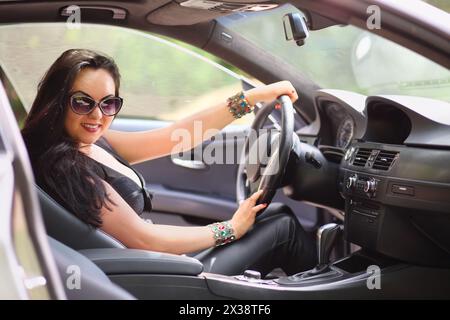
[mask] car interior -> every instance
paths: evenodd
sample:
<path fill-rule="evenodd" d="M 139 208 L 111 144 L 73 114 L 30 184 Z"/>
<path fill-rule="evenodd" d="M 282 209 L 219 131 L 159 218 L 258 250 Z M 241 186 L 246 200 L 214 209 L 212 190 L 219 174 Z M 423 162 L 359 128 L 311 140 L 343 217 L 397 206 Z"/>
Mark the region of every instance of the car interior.
<path fill-rule="evenodd" d="M 449 7 L 437 8 L 439 1 L 413 1 L 414 5 L 388 0 L 363 1 L 305 0 L 228 0 L 222 1 L 186 0 L 134 1 L 0 1 L 0 191 L 1 277 L 4 287 L 0 292 L 2 299 L 262 299 L 450 299 L 450 93 L 450 26 Z M 258 104 L 250 120 L 231 125 L 186 155 L 154 159 L 134 166 L 144 177 L 153 196 L 153 210 L 142 217 L 156 223 L 192 226 L 230 219 L 239 202 L 258 189 L 262 177 L 251 173 L 247 162 L 208 163 L 201 157 L 204 150 L 234 150 L 233 159 L 247 156 L 250 129 L 276 128 L 281 170 L 268 179 L 269 191 L 263 196 L 272 199 L 272 205 L 292 210 L 317 246 L 318 264 L 314 269 L 288 276 L 277 270 L 265 277 L 252 270 L 233 276 L 208 273 L 195 255 L 179 255 L 126 248 L 122 243 L 99 229 L 93 229 L 73 215 L 36 185 L 20 129 L 33 100 L 37 83 L 56 56 L 74 45 L 91 46 L 109 53 L 142 77 L 131 76 L 122 68 L 125 90 L 134 106 L 113 121 L 112 129 L 134 131 L 160 128 L 177 119 L 170 106 L 193 111 L 195 104 L 210 103 L 201 95 L 184 88 L 202 70 L 216 69 L 222 80 L 212 76 L 204 81 L 224 97 L 237 88 L 245 90 L 260 84 L 289 79 L 299 93 L 300 99 L 293 104 L 286 96 L 266 105 Z M 226 70 L 215 62 L 206 62 L 196 53 L 186 53 L 179 43 L 220 59 L 242 73 Z M 152 65 L 160 64 L 173 78 L 151 80 Z M 381 28 L 370 28 L 368 20 L 374 5 L 381 13 Z M 183 67 L 161 51 L 164 46 L 186 56 Z M 72 32 L 68 26 L 74 23 L 74 13 L 80 14 L 82 30 Z M 164 81 L 177 90 L 172 96 L 160 88 Z M 176 78 L 184 67 L 191 78 Z M 141 60 L 150 66 L 144 70 Z"/>

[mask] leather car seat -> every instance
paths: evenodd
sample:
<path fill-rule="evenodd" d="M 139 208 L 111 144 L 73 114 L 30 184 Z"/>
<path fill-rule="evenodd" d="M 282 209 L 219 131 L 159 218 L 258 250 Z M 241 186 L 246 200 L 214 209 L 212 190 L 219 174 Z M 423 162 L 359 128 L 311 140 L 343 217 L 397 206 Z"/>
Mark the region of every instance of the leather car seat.
<path fill-rule="evenodd" d="M 132 300 L 136 298 L 111 281 L 100 268 L 91 261 L 79 253 L 60 242 L 47 236 L 52 253 L 54 257 L 65 292 L 67 299 L 72 300 Z M 79 276 L 79 280 L 73 278 Z"/>
<path fill-rule="evenodd" d="M 48 235 L 69 247 L 76 250 L 99 248 L 126 248 L 123 244 L 101 230 L 93 228 L 83 222 L 69 212 L 52 198 L 38 186 L 36 186 L 42 214 L 47 232 Z"/>

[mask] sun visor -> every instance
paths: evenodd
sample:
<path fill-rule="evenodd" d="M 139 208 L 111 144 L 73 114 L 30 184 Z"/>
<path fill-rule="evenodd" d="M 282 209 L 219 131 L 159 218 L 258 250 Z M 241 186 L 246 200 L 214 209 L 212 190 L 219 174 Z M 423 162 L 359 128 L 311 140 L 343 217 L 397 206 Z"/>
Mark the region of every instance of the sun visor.
<path fill-rule="evenodd" d="M 241 1 L 233 0 L 221 1 L 199 0 L 188 0 L 186 1 L 173 1 L 162 7 L 150 13 L 147 17 L 147 21 L 153 24 L 164 25 L 190 25 L 211 20 L 218 17 L 234 13 L 235 12 L 246 12 L 268 10 L 280 5 L 269 0 L 247 0 Z"/>

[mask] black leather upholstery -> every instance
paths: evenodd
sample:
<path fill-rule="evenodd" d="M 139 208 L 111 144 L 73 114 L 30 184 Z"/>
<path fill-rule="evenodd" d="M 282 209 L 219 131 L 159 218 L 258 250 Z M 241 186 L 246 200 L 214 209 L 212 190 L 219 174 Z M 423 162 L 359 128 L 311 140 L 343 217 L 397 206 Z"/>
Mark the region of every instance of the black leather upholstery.
<path fill-rule="evenodd" d="M 36 186 L 46 229 L 48 235 L 75 250 L 98 248 L 124 248 L 126 247 L 117 240 L 98 229 L 91 228 L 68 211 L 54 200 L 39 187 Z"/>
<path fill-rule="evenodd" d="M 48 240 L 54 257 L 66 295 L 69 300 L 77 300 L 82 299 L 95 300 L 99 299 L 106 300 L 130 300 L 135 298 L 129 293 L 110 281 L 108 277 L 92 262 L 82 255 L 61 243 L 48 236 Z M 79 280 L 73 278 L 79 276 Z"/>
<path fill-rule="evenodd" d="M 123 250 L 123 249 L 101 249 L 90 249 L 78 251 L 92 261 L 102 270 L 108 275 L 117 274 L 168 274 L 194 276 L 200 274 L 203 270 L 203 266 L 201 262 L 196 259 L 190 257 L 179 255 L 142 250 L 132 249 Z"/>

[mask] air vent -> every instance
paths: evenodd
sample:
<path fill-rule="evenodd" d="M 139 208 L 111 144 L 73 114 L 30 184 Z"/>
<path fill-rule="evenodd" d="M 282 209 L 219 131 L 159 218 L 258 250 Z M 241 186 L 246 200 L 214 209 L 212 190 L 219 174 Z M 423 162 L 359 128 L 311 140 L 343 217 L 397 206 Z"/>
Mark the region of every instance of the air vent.
<path fill-rule="evenodd" d="M 394 161 L 398 156 L 399 152 L 392 151 L 380 150 L 377 157 L 376 158 L 372 167 L 372 169 L 383 170 L 387 171 L 388 170 L 389 170 L 392 165 Z"/>
<path fill-rule="evenodd" d="M 372 149 L 360 148 L 359 148 L 353 160 L 352 165 L 364 167 L 366 164 L 372 152 Z"/>

